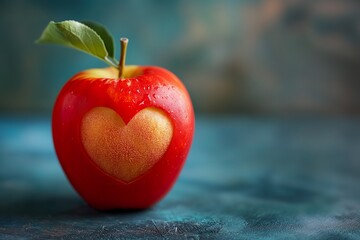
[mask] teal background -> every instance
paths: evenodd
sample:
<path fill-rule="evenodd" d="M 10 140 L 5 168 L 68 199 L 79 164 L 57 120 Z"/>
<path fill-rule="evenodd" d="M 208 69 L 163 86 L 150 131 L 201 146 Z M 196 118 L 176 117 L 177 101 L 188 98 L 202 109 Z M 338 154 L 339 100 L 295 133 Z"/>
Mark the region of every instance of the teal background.
<path fill-rule="evenodd" d="M 50 1 L 0 0 L 0 239 L 239 239 L 360 239 L 360 12 L 359 0 L 213 0 L 172 0 L 86 1 L 74 0 Z M 127 59 L 129 64 L 158 65 L 169 69 L 180 77 L 190 92 L 196 113 L 196 128 L 192 147 L 180 176 L 174 187 L 160 203 L 145 211 L 127 211 L 99 212 L 88 206 L 71 186 L 61 168 L 53 147 L 51 129 L 51 110 L 57 94 L 68 79 L 81 70 L 97 67 L 106 67 L 104 63 L 83 53 L 61 47 L 33 44 L 49 21 L 61 21 L 66 19 L 95 20 L 107 26 L 116 39 L 126 36 L 130 39 Z"/>
<path fill-rule="evenodd" d="M 283 1 L 279 0 L 259 1 L 147 1 L 140 0 L 128 1 L 83 1 L 79 0 L 67 1 L 49 1 L 1 0 L 0 5 L 0 113 L 43 114 L 49 115 L 57 94 L 65 82 L 76 73 L 85 69 L 106 66 L 102 62 L 85 54 L 57 46 L 44 46 L 33 44 L 49 21 L 60 21 L 68 19 L 97 21 L 107 26 L 116 39 L 127 36 L 130 40 L 127 64 L 158 65 L 169 69 L 181 78 L 190 92 L 197 113 L 216 113 L 279 114 L 285 115 L 300 114 L 360 114 L 360 97 L 359 90 L 360 54 L 359 1 L 341 1 L 330 0 L 320 1 Z M 118 55 L 119 45 L 116 41 Z"/>

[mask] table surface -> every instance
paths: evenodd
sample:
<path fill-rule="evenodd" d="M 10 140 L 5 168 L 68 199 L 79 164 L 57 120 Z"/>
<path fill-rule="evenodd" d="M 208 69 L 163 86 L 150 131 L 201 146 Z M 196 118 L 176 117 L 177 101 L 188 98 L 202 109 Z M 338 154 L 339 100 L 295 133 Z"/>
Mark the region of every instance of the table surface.
<path fill-rule="evenodd" d="M 138 238 L 159 239 L 360 239 L 360 118 L 271 118 L 226 116 L 214 117 L 201 116 L 197 118 L 196 132 L 192 149 L 181 175 L 171 192 L 157 205 L 145 211 L 125 211 L 103 212 L 97 211 L 87 206 L 72 188 L 63 173 L 53 150 L 49 119 L 35 118 L 12 118 L 4 116 L 0 118 L 0 239 L 54 239 L 134 239 Z"/>

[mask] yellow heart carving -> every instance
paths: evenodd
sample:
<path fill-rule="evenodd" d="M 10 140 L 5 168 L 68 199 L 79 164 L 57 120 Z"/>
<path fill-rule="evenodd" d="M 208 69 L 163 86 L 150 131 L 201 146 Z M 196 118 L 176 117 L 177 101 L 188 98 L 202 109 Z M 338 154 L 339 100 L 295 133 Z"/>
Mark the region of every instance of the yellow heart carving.
<path fill-rule="evenodd" d="M 171 122 L 167 116 L 162 110 L 152 107 L 146 108 L 137 113 L 126 126 L 124 122 L 120 116 L 112 109 L 105 107 L 95 107 L 85 114 L 81 126 L 81 139 L 85 149 L 92 160 L 105 172 L 123 181 L 129 182 L 149 170 L 158 161 L 159 161 L 166 151 L 172 138 L 173 132 L 173 128 Z"/>

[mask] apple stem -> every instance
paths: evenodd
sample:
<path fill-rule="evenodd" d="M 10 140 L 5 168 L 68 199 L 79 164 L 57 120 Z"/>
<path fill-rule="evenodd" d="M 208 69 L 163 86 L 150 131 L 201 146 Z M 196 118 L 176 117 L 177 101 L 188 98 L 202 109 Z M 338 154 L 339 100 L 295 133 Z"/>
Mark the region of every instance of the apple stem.
<path fill-rule="evenodd" d="M 125 78 L 124 77 L 124 71 L 126 56 L 126 52 L 128 43 L 128 39 L 126 38 L 121 38 L 120 40 L 121 48 L 120 59 L 118 67 L 119 71 L 118 77 L 121 79 Z"/>

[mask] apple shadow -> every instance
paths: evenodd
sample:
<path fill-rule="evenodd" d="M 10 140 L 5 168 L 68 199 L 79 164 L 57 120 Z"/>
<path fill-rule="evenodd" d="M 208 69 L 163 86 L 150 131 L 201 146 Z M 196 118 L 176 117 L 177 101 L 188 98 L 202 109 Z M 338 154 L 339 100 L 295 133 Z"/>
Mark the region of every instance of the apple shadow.
<path fill-rule="evenodd" d="M 124 217 L 142 213 L 146 211 L 146 209 L 130 209 L 104 210 L 98 210 L 91 207 L 78 196 L 74 193 L 70 194 L 64 194 L 63 196 L 47 194 L 34 191 L 25 195 L 8 192 L 4 194 L 12 197 L 10 199 L 2 198 L 0 205 L 0 222 L 2 217 L 20 218 L 25 218 L 29 219 L 38 218 L 44 219 L 48 218 L 60 220 L 61 219 L 75 219 L 79 220 L 93 218 L 100 218 L 106 216 L 110 216 Z"/>

